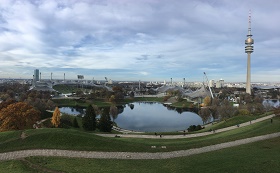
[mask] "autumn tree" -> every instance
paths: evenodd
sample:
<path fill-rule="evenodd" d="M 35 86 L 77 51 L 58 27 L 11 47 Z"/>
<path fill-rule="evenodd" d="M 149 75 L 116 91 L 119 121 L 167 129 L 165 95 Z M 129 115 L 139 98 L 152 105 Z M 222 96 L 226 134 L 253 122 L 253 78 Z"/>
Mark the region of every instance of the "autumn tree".
<path fill-rule="evenodd" d="M 0 131 L 17 130 L 21 130 L 27 128 L 32 128 L 33 124 L 35 124 L 39 119 L 40 115 L 40 111 L 39 111 L 35 109 L 31 106 L 26 103 L 22 102 L 18 102 L 9 105 L 5 108 L 1 109 L 0 114 Z"/>
<path fill-rule="evenodd" d="M 85 130 L 90 131 L 94 131 L 96 128 L 96 114 L 93 107 L 90 105 L 89 105 L 86 110 L 86 113 L 82 119 L 82 125 Z"/>
<path fill-rule="evenodd" d="M 205 107 L 212 105 L 211 104 L 211 97 L 207 96 L 206 96 L 203 101 Z"/>
<path fill-rule="evenodd" d="M 61 120 L 60 114 L 61 114 L 59 109 L 60 108 L 56 107 L 53 113 L 53 114 L 51 122 L 53 126 L 58 127 L 60 124 L 60 118 Z"/>

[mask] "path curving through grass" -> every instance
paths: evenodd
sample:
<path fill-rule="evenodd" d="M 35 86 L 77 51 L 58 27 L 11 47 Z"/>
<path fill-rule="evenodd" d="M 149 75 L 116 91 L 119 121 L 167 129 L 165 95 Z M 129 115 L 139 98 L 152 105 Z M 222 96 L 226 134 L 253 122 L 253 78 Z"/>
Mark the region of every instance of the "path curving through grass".
<path fill-rule="evenodd" d="M 269 139 L 273 138 L 280 137 L 280 132 L 275 133 L 264 135 L 243 139 L 224 143 L 204 147 L 185 150 L 166 152 L 149 153 L 145 152 L 107 152 L 85 151 L 62 150 L 52 149 L 41 149 L 25 150 L 9 152 L 4 153 L 0 153 L 0 161 L 20 159 L 32 156 L 55 156 L 59 157 L 80 158 L 87 158 L 110 159 L 165 159 L 181 157 L 189 156 L 208 152 L 241 145 L 250 143 Z"/>

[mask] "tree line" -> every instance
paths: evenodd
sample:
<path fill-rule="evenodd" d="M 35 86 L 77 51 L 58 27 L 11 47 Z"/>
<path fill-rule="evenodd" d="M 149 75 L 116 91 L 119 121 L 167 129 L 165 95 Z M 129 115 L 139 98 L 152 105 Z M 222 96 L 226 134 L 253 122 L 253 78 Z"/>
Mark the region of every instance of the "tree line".
<path fill-rule="evenodd" d="M 234 103 L 230 101 L 226 97 L 222 99 L 218 98 L 211 99 L 209 96 L 205 97 L 203 101 L 203 107 L 200 108 L 199 114 L 201 117 L 204 123 L 208 122 L 211 118 L 214 119 L 225 120 L 234 116 L 243 115 L 256 115 L 265 113 L 269 111 L 273 110 L 272 106 L 269 104 L 263 104 L 263 99 L 261 96 L 255 95 L 257 96 L 252 96 L 248 94 L 243 94 L 237 99 L 235 103 L 239 105 L 237 106 L 233 106 Z M 274 108 L 275 111 L 277 109 L 275 108 Z"/>

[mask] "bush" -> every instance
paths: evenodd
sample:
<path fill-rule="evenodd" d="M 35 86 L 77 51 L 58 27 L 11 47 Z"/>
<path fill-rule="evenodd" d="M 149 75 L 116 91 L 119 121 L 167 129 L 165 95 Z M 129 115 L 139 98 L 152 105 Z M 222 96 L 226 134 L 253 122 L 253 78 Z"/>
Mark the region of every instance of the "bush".
<path fill-rule="evenodd" d="M 60 120 L 61 126 L 61 127 L 66 128 L 71 128 L 69 127 L 73 126 L 70 115 L 65 114 L 65 115 L 62 116 Z"/>
<path fill-rule="evenodd" d="M 165 96 L 163 99 L 164 102 L 168 100 L 171 96 Z"/>
<path fill-rule="evenodd" d="M 250 112 L 246 109 L 241 109 L 239 110 L 238 111 L 238 115 L 242 115 L 240 116 L 245 115 L 243 116 L 247 115 L 250 115 Z"/>
<path fill-rule="evenodd" d="M 190 132 L 197 131 L 203 129 L 201 126 L 202 125 L 199 125 L 195 126 L 197 125 L 192 125 L 187 129 L 189 133 Z"/>

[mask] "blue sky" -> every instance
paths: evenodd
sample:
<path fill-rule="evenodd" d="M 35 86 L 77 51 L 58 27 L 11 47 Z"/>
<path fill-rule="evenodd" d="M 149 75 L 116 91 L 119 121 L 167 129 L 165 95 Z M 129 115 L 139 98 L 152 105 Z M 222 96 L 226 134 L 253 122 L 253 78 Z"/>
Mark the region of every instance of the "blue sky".
<path fill-rule="evenodd" d="M 40 69 L 43 78 L 49 78 L 52 71 L 53 78 L 62 79 L 65 72 L 68 79 L 76 79 L 78 74 L 84 75 L 86 79 L 104 79 L 105 76 L 113 80 L 128 80 L 159 81 L 168 80 L 180 81 L 184 78 L 188 81 L 203 81 L 203 72 L 207 73 L 209 79 L 217 80 L 222 78 L 227 82 L 245 82 L 247 57 L 244 51 L 246 37 L 248 30 L 248 15 L 250 8 L 252 12 L 252 32 L 255 43 L 251 61 L 252 82 L 280 82 L 280 25 L 279 21 L 280 15 L 280 0 L 236 0 L 232 1 L 226 0 L 124 0 L 1 0 L 0 7 L 0 78 L 32 78 L 34 68 Z"/>

